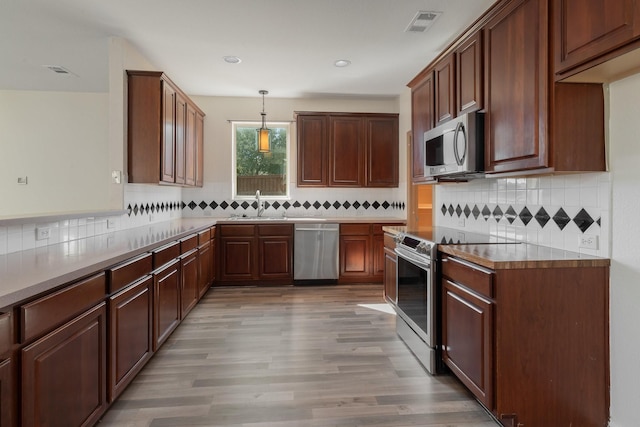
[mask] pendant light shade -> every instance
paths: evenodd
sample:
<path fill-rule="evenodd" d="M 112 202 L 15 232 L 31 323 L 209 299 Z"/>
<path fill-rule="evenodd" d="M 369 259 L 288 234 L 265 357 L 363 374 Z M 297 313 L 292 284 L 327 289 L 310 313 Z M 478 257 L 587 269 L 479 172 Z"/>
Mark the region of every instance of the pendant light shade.
<path fill-rule="evenodd" d="M 263 106 L 261 114 L 262 122 L 261 128 L 257 130 L 257 139 L 258 151 L 262 153 L 269 153 L 271 150 L 271 131 L 266 126 L 266 114 L 264 110 L 264 96 L 269 92 L 265 90 L 260 90 L 259 92 L 262 96 L 263 102 Z"/>

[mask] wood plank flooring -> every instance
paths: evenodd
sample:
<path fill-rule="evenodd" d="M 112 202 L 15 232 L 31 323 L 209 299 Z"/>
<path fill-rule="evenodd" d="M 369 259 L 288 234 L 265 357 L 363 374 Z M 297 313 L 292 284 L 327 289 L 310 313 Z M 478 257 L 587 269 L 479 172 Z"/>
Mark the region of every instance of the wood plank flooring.
<path fill-rule="evenodd" d="M 377 309 L 385 308 L 380 285 L 212 288 L 105 415 L 99 425 L 124 427 L 199 426 L 255 427 L 462 426 L 493 427 L 497 425 L 454 377 L 428 375 L 395 333 L 395 316 Z"/>

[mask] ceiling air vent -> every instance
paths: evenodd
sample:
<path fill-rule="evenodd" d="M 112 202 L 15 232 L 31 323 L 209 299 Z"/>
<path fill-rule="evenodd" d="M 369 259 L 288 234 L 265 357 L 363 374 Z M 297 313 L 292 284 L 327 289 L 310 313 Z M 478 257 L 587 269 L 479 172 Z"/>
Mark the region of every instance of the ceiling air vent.
<path fill-rule="evenodd" d="M 418 11 L 404 32 L 425 32 L 432 26 L 435 21 L 443 12 L 429 11 Z"/>
<path fill-rule="evenodd" d="M 43 65 L 43 67 L 47 68 L 52 71 L 58 74 L 65 75 L 77 76 L 77 75 L 64 67 L 55 65 Z"/>

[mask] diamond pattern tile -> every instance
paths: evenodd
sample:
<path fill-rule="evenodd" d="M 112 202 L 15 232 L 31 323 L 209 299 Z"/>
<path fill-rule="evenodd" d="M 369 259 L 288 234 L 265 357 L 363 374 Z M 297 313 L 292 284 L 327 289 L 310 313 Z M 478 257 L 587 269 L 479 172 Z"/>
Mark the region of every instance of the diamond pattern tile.
<path fill-rule="evenodd" d="M 543 207 L 542 207 L 536 212 L 535 217 L 536 221 L 537 221 L 541 228 L 544 228 L 545 226 L 551 218 Z"/>
<path fill-rule="evenodd" d="M 471 213 L 471 211 L 468 205 L 465 205 L 465 207 L 463 211 L 465 215 L 466 218 L 470 218 L 469 217 Z"/>
<path fill-rule="evenodd" d="M 504 215 L 504 216 L 508 221 L 511 225 L 517 218 L 517 214 L 516 212 L 511 205 L 510 205 Z"/>
<path fill-rule="evenodd" d="M 340 208 L 341 206 L 341 204 L 337 201 L 335 201 L 332 205 L 336 210 Z"/>
<path fill-rule="evenodd" d="M 325 201 L 322 205 L 323 208 L 324 206 L 324 209 L 328 209 L 332 206 L 331 205 L 328 201 Z M 315 207 L 315 204 L 314 205 Z"/>
<path fill-rule="evenodd" d="M 351 206 L 351 204 L 347 201 L 346 200 L 343 204 L 343 206 L 345 209 L 349 209 Z"/>
<path fill-rule="evenodd" d="M 591 226 L 594 222 L 593 218 L 588 214 L 583 207 L 573 219 L 573 221 L 583 233 Z"/>
<path fill-rule="evenodd" d="M 191 210 L 196 209 L 194 208 L 198 205 L 193 201 L 191 201 L 188 205 L 188 206 Z"/>
<path fill-rule="evenodd" d="M 353 206 L 356 210 L 357 209 L 362 205 L 357 201 L 356 200 L 353 204 Z"/>
<path fill-rule="evenodd" d="M 449 215 L 452 216 L 453 216 L 453 215 L 455 211 L 454 206 L 450 204 L 448 208 Z"/>
<path fill-rule="evenodd" d="M 377 210 L 380 206 L 380 203 L 378 201 L 374 201 L 371 206 L 375 209 Z"/>
<path fill-rule="evenodd" d="M 521 220 L 524 224 L 526 227 L 533 217 L 533 216 L 526 206 L 521 210 L 521 211 L 519 215 L 518 215 Z"/>
<path fill-rule="evenodd" d="M 488 221 L 489 217 L 490 219 L 491 212 L 487 205 L 485 205 L 482 210 L 482 214 L 485 221 Z"/>
<path fill-rule="evenodd" d="M 564 210 L 563 208 L 560 208 L 553 217 L 553 220 L 560 229 L 561 230 L 563 230 L 566 226 L 571 220 L 571 219 Z"/>
<path fill-rule="evenodd" d="M 446 215 L 447 209 L 446 205 L 444 203 L 441 208 L 441 211 L 443 215 Z"/>
<path fill-rule="evenodd" d="M 367 209 L 371 206 L 369 202 L 368 201 L 364 201 L 366 202 L 363 202 L 362 206 L 366 209 Z"/>
<path fill-rule="evenodd" d="M 456 206 L 455 213 L 456 213 L 458 217 L 460 217 L 463 211 L 459 204 Z"/>
<path fill-rule="evenodd" d="M 472 209 L 472 213 L 476 221 L 481 212 L 480 211 L 477 205 L 474 205 L 474 208 Z"/>
<path fill-rule="evenodd" d="M 503 213 L 499 206 L 496 206 L 492 212 L 495 220 L 499 223 L 503 216 Z"/>
<path fill-rule="evenodd" d="M 302 205 L 305 209 L 309 209 L 311 206 L 311 204 L 307 201 L 305 201 Z"/>

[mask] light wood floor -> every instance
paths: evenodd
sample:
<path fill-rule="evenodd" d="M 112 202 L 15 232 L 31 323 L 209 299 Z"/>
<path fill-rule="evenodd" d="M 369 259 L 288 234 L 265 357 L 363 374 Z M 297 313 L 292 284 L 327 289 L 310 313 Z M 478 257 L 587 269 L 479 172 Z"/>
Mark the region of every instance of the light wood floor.
<path fill-rule="evenodd" d="M 99 426 L 215 426 L 242 427 L 469 426 L 493 427 L 497 426 L 457 380 L 450 376 L 431 376 L 424 371 L 404 344 L 395 334 L 395 315 L 377 310 L 375 304 L 383 304 L 381 285 L 354 285 L 350 286 L 318 286 L 263 288 L 212 288 L 105 415 Z"/>

